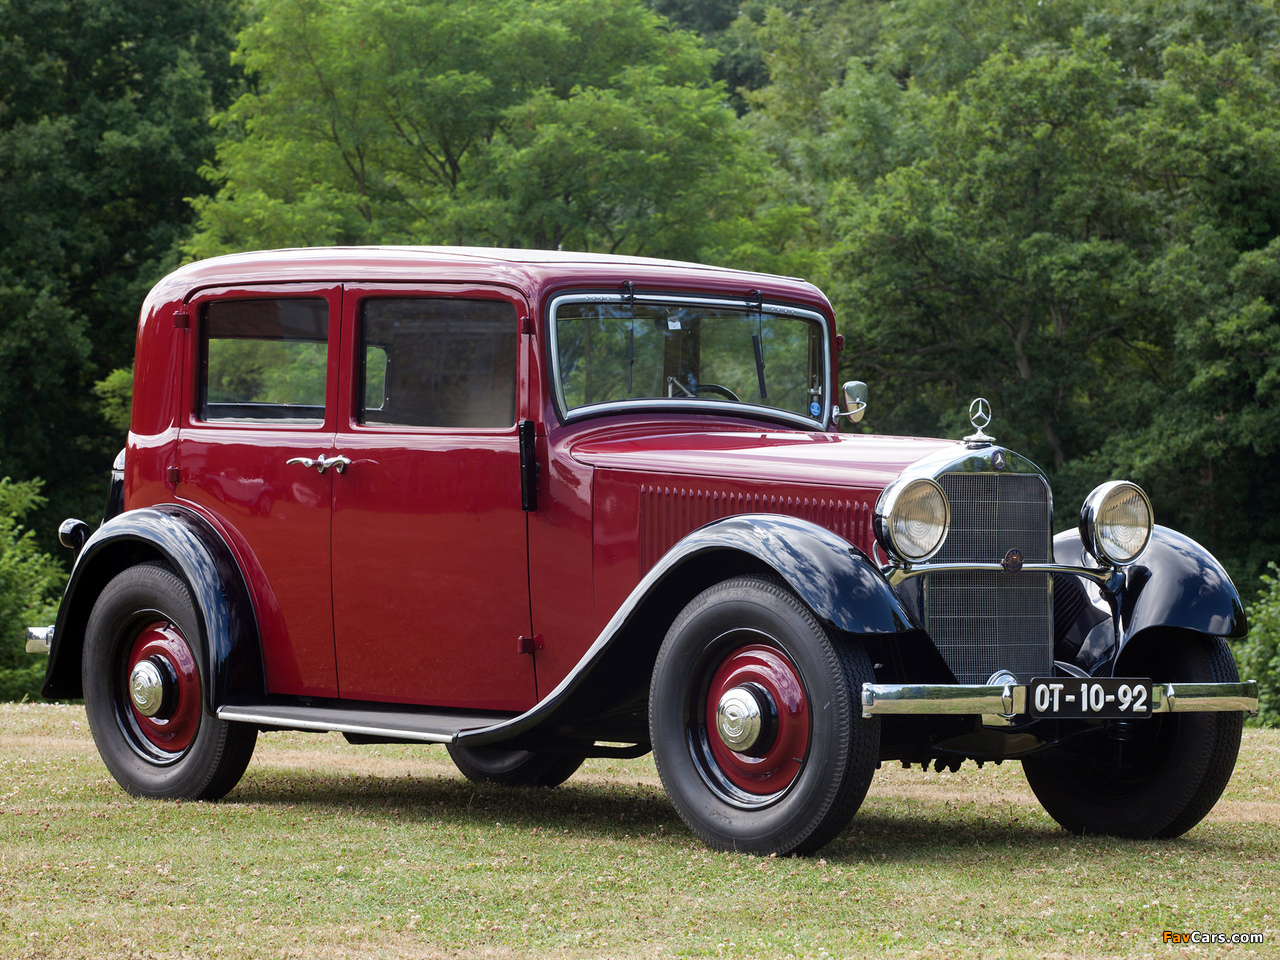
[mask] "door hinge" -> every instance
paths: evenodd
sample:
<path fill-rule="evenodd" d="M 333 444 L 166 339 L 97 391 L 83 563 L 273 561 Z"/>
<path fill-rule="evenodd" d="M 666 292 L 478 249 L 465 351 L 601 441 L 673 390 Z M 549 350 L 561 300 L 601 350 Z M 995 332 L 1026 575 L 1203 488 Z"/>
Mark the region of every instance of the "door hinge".
<path fill-rule="evenodd" d="M 530 420 L 521 420 L 518 425 L 518 430 L 521 476 L 521 493 L 522 509 L 527 512 L 537 510 L 537 494 L 538 466 L 536 454 L 536 441 L 535 424 Z"/>
<path fill-rule="evenodd" d="M 190 316 L 186 302 L 180 304 L 173 314 L 173 318 L 174 328 L 183 329 L 189 328 Z"/>
<path fill-rule="evenodd" d="M 166 471 L 167 475 L 167 479 L 170 484 L 177 485 L 180 481 L 180 469 L 176 466 L 169 466 Z"/>
<path fill-rule="evenodd" d="M 538 634 L 531 637 L 520 636 L 517 641 L 517 654 L 531 654 L 544 649 L 544 640 L 543 635 Z"/>

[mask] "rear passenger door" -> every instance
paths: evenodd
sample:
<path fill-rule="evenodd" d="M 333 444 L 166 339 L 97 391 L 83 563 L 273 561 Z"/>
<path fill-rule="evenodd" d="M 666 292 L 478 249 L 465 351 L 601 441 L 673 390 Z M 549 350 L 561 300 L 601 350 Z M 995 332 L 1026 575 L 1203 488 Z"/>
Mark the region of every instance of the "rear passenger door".
<path fill-rule="evenodd" d="M 335 452 L 351 461 L 333 481 L 333 608 L 339 688 L 343 698 L 497 710 L 526 710 L 536 702 L 533 656 L 517 652 L 517 639 L 530 633 L 526 514 L 522 511 L 518 418 L 524 414 L 520 372 L 527 363 L 517 321 L 527 310 L 521 298 L 498 288 L 348 286 L 343 299 L 344 370 Z"/>
<path fill-rule="evenodd" d="M 236 551 L 256 598 L 268 692 L 278 694 L 335 697 L 337 693 L 332 614 L 329 603 L 332 473 L 290 460 L 314 461 L 331 453 L 337 415 L 338 330 L 342 290 L 336 285 L 283 284 L 205 291 L 188 304 L 193 328 L 188 383 L 191 404 L 180 426 L 176 496 L 215 519 Z"/>

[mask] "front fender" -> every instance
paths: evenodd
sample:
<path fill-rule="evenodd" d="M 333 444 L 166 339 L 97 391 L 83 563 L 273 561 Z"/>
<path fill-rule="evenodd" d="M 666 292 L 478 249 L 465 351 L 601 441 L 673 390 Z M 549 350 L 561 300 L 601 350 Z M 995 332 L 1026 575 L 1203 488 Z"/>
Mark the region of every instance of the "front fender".
<path fill-rule="evenodd" d="M 168 561 L 190 590 L 200 622 L 200 635 L 192 640 L 204 672 L 205 708 L 210 713 L 233 696 L 263 696 L 265 687 L 256 617 L 240 570 L 227 544 L 208 523 L 192 511 L 178 505 L 167 504 L 128 511 L 107 521 L 90 537 L 78 555 L 61 602 L 42 695 L 48 698 L 77 698 L 83 695 L 80 668 L 85 629 L 93 606 L 106 583 L 128 566 L 154 560 Z"/>
<path fill-rule="evenodd" d="M 1140 560 L 1126 569 L 1115 593 L 1115 608 L 1120 614 L 1121 630 L 1118 647 L 1108 659 L 1113 662 L 1128 643 L 1143 631 L 1159 627 L 1182 629 L 1203 635 L 1239 639 L 1248 634 L 1248 627 L 1243 605 L 1229 576 L 1219 562 L 1202 546 L 1190 538 L 1169 528 L 1155 525 L 1148 548 Z M 1063 532 L 1053 539 L 1055 562 L 1076 566 L 1084 565 L 1085 551 L 1077 530 Z"/>
<path fill-rule="evenodd" d="M 606 710 L 619 714 L 643 709 L 650 673 L 667 628 L 684 605 L 709 585 L 742 573 L 770 572 L 782 578 L 829 630 L 866 636 L 909 633 L 922 630 L 877 567 L 864 553 L 827 529 L 798 518 L 772 514 L 743 514 L 714 521 L 691 532 L 674 546 L 637 585 L 575 667 L 557 687 L 532 710 L 501 724 L 460 732 L 455 738 L 460 745 L 477 746 L 509 740 L 543 726 L 564 729 L 566 723 Z"/>

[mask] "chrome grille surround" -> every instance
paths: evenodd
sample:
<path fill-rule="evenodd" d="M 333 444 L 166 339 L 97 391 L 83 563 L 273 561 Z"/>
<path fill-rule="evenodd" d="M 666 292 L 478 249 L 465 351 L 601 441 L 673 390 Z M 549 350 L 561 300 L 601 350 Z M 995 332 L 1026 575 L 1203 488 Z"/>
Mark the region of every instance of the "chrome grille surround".
<path fill-rule="evenodd" d="M 932 573 L 924 576 L 925 625 L 941 655 L 960 683 L 983 684 L 999 670 L 1009 670 L 1021 683 L 1053 672 L 1052 576 L 1048 574 L 976 571 Z M 945 544 L 931 560 L 936 563 L 1000 562 L 1012 548 L 1022 551 L 1024 562 L 1052 562 L 1052 502 L 1047 482 L 1036 468 L 1021 457 L 1008 456 L 1010 470 L 994 471 L 988 449 L 946 467 L 934 476 L 947 494 L 951 507 L 951 526 Z"/>

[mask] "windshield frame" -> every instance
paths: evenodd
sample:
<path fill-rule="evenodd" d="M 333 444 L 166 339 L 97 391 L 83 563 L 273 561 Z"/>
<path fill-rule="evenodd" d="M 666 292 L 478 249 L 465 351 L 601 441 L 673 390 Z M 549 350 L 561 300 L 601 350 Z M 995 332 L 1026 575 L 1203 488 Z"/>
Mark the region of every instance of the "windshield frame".
<path fill-rule="evenodd" d="M 615 293 L 579 291 L 554 296 L 546 310 L 547 369 L 551 380 L 551 394 L 560 423 L 618 413 L 642 413 L 661 410 L 685 413 L 716 414 L 773 421 L 811 431 L 827 431 L 831 428 L 834 391 L 833 372 L 833 340 L 829 319 L 818 310 L 769 300 L 750 301 L 740 298 L 636 293 L 633 297 Z M 745 401 L 681 398 L 639 398 L 592 403 L 569 408 L 564 397 L 558 339 L 557 311 L 567 303 L 585 303 L 609 305 L 640 304 L 701 306 L 736 310 L 748 314 L 756 311 L 815 323 L 822 332 L 822 416 L 815 418 L 781 408 Z"/>

